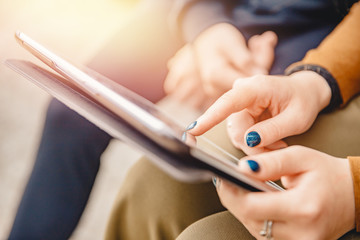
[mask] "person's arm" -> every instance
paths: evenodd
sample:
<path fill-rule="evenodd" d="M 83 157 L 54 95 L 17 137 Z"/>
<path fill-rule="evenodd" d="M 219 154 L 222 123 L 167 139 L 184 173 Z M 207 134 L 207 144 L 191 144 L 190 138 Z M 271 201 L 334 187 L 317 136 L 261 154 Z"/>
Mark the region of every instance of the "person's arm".
<path fill-rule="evenodd" d="M 224 1 L 176 1 L 181 4 L 178 8 L 179 13 L 171 13 L 170 16 L 184 16 L 179 18 L 187 22 L 190 28 L 196 28 L 192 35 L 197 36 L 176 53 L 174 57 L 168 62 L 168 67 L 169 71 L 164 84 L 165 93 L 172 95 L 174 99 L 185 103 L 200 109 L 204 109 L 216 99 L 231 88 L 236 78 L 243 77 L 247 77 L 256 74 L 267 74 L 269 71 L 273 62 L 275 46 L 277 42 L 277 37 L 275 33 L 268 31 L 260 35 L 254 35 L 247 41 L 240 31 L 232 24 L 227 23 L 227 10 L 231 11 L 231 4 Z"/>
<path fill-rule="evenodd" d="M 186 42 L 190 42 L 194 40 L 201 32 L 213 25 L 220 23 L 232 23 L 232 20 L 229 14 L 229 10 L 233 4 L 232 1 L 226 0 L 221 1 L 211 0 L 177 0 L 174 4 L 171 12 L 169 16 L 171 28 L 175 30 Z"/>
<path fill-rule="evenodd" d="M 245 157 L 240 162 L 239 170 L 243 173 L 262 181 L 280 179 L 286 191 L 276 192 L 250 192 L 225 181 L 216 181 L 218 193 L 223 204 L 238 220 L 242 222 L 252 235 L 258 239 L 262 239 L 259 233 L 265 220 L 273 220 L 271 236 L 275 239 L 338 239 L 346 233 L 355 227 L 355 209 L 353 189 L 349 163 L 345 159 L 336 157 L 302 146 L 292 146 L 287 148 L 262 154 Z"/>
<path fill-rule="evenodd" d="M 232 114 L 232 128 L 227 130 L 232 133 L 230 137 L 233 143 L 248 153 L 263 151 L 267 147 L 285 137 L 305 132 L 312 124 L 318 113 L 332 103 L 340 105 L 341 101 L 336 102 L 336 86 L 326 83 L 329 79 L 315 71 L 305 71 L 309 69 L 302 69 L 288 76 L 257 76 L 254 80 L 258 80 L 262 87 L 258 88 L 255 81 L 248 81 L 247 85 L 235 84 L 232 90 L 226 93 L 198 119 L 196 127 L 189 132 L 199 136 Z M 360 91 L 360 47 L 358 41 L 360 32 L 358 31 L 360 23 L 360 4 L 355 4 L 348 15 L 323 42 L 317 49 L 311 50 L 304 60 L 289 67 L 294 68 L 300 65 L 306 66 L 310 64 L 319 65 L 337 81 L 339 86 L 338 92 L 345 102 Z M 256 143 L 247 142 L 247 136 L 256 130 Z M 298 111 L 308 114 L 306 118 L 298 119 Z M 262 84 L 263 79 L 274 80 L 270 85 L 266 82 Z M 307 109 L 306 113 L 300 109 Z M 249 115 L 249 109 L 253 112 Z"/>
<path fill-rule="evenodd" d="M 318 48 L 310 51 L 306 55 L 303 60 L 290 66 L 287 70 L 290 72 L 298 69 L 315 66 L 319 66 L 332 75 L 327 80 L 332 88 L 332 100 L 327 108 L 332 109 L 337 107 L 346 105 L 352 98 L 360 92 L 360 46 L 359 42 L 360 36 L 360 2 L 353 5 L 350 12 L 345 18 L 327 38 L 325 38 Z M 349 162 L 351 167 L 351 171 L 353 180 L 353 189 L 355 198 L 355 216 L 356 230 L 360 233 L 360 157 L 348 157 Z M 336 82 L 330 83 L 336 79 Z"/>
<path fill-rule="evenodd" d="M 356 3 L 352 7 L 349 13 L 339 25 L 335 28 L 333 32 L 326 37 L 319 46 L 318 48 L 308 51 L 308 52 L 302 61 L 292 64 L 287 70 L 287 72 L 296 71 L 302 69 L 306 70 L 310 66 L 319 66 L 326 70 L 336 80 L 339 90 L 340 96 L 333 96 L 333 98 L 338 98 L 343 101 L 334 101 L 330 103 L 334 105 L 329 108 L 335 108 L 341 104 L 345 105 L 351 98 L 360 92 L 360 46 L 359 42 L 360 36 L 360 3 Z"/>

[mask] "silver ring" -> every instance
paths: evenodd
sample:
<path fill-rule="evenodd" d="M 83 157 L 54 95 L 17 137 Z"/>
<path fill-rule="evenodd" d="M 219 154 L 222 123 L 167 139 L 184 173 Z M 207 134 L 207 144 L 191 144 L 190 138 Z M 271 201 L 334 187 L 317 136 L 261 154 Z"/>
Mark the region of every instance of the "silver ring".
<path fill-rule="evenodd" d="M 268 229 L 267 233 L 266 238 L 270 240 L 273 239 L 272 236 L 272 229 L 273 221 L 268 221 Z"/>
<path fill-rule="evenodd" d="M 264 223 L 263 227 L 260 231 L 260 233 L 259 231 L 260 236 L 265 237 L 270 240 L 273 239 L 272 234 L 272 228 L 273 222 L 270 220 L 265 220 Z"/>
<path fill-rule="evenodd" d="M 260 231 L 260 233 L 259 231 L 260 236 L 265 237 L 267 234 L 268 224 L 268 220 L 265 220 L 264 223 L 263 227 Z"/>

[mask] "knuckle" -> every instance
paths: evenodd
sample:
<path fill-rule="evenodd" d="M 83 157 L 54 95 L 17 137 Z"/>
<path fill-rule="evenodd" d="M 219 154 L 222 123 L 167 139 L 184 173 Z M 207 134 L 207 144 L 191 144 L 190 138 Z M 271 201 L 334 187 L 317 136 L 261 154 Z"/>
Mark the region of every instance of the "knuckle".
<path fill-rule="evenodd" d="M 219 101 L 224 102 L 222 103 L 226 103 L 226 105 L 231 105 L 228 107 L 234 107 L 235 105 L 234 100 L 233 102 L 233 98 L 234 92 L 236 95 L 236 90 L 231 90 L 229 91 L 224 93 L 218 100 Z"/>
<path fill-rule="evenodd" d="M 243 211 L 242 214 L 244 219 L 249 219 L 253 217 L 253 211 L 250 211 L 249 208 L 246 208 L 241 211 Z"/>
<path fill-rule="evenodd" d="M 298 217 L 304 219 L 310 220 L 313 222 L 314 222 L 319 219 L 322 213 L 322 209 L 320 203 L 319 205 L 317 201 L 314 201 L 304 204 L 303 205 L 298 213 Z"/>
<path fill-rule="evenodd" d="M 267 161 L 265 161 L 265 164 L 269 164 L 273 165 L 274 172 L 280 173 L 278 172 L 283 172 L 284 168 L 286 168 L 286 166 L 283 161 L 282 161 L 278 159 L 273 159 L 275 160 L 270 162 L 272 163 L 270 163 Z"/>
<path fill-rule="evenodd" d="M 247 69 L 247 68 L 251 68 L 253 63 L 253 59 L 251 55 L 249 54 L 251 53 L 243 52 L 242 56 L 237 60 L 237 62 L 238 60 L 237 65 L 242 66 L 242 68 Z"/>
<path fill-rule="evenodd" d="M 275 121 L 269 121 L 268 123 L 268 127 L 264 128 L 264 134 L 267 135 L 266 138 L 270 137 L 276 140 L 279 140 L 283 138 L 283 127 L 279 125 L 279 123 Z M 267 130 L 271 129 L 270 130 L 270 131 Z"/>
<path fill-rule="evenodd" d="M 213 77 L 213 75 L 214 75 L 212 70 L 204 70 L 201 72 L 201 76 L 203 80 L 207 82 L 211 82 Z"/>
<path fill-rule="evenodd" d="M 245 219 L 253 219 L 254 215 L 253 208 L 249 206 L 246 207 L 241 209 L 242 215 L 244 220 Z"/>
<path fill-rule="evenodd" d="M 246 88 L 250 91 L 262 92 L 267 91 L 272 88 L 275 87 L 270 84 L 268 77 L 268 76 L 261 74 L 257 74 L 250 77 L 241 79 L 238 79 L 237 87 Z"/>
<path fill-rule="evenodd" d="M 267 75 L 261 74 L 257 74 L 255 75 L 252 77 L 250 77 L 254 80 L 252 81 L 256 81 L 260 84 L 264 84 L 265 85 L 269 83 L 269 80 Z"/>
<path fill-rule="evenodd" d="M 291 145 L 293 146 L 288 146 L 290 147 L 286 148 L 288 151 L 289 152 L 299 152 L 306 148 L 300 145 Z"/>
<path fill-rule="evenodd" d="M 203 86 L 204 92 L 205 92 L 207 96 L 215 96 L 217 95 L 217 91 L 216 87 L 215 89 L 213 85 L 206 84 Z M 217 111 L 216 114 L 217 116 Z"/>

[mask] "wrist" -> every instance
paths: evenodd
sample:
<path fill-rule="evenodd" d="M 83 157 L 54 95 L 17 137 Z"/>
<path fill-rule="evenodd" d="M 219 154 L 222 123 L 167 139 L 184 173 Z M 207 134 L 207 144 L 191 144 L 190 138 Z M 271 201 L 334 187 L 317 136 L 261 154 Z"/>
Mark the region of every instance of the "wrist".
<path fill-rule="evenodd" d="M 331 100 L 332 92 L 330 87 L 326 80 L 320 75 L 317 73 L 312 71 L 302 70 L 303 71 L 298 71 L 289 75 L 297 81 L 301 83 L 305 91 L 312 95 L 308 96 L 313 100 L 314 100 L 314 104 L 316 104 L 318 111 L 319 112 L 325 108 L 330 104 Z"/>
<path fill-rule="evenodd" d="M 329 103 L 322 108 L 322 112 L 329 112 L 333 110 L 339 106 L 343 103 L 342 97 L 340 93 L 340 90 L 335 78 L 324 68 L 320 66 L 316 65 L 309 64 L 305 64 L 303 65 L 298 65 L 289 69 L 286 70 L 286 75 L 291 75 L 298 72 L 306 72 L 310 71 L 316 73 L 316 75 L 314 75 L 313 73 L 314 78 L 319 78 L 314 76 L 318 75 L 318 76 L 322 77 L 318 79 L 322 79 L 323 80 L 319 82 L 324 82 L 324 80 L 327 84 L 328 88 L 324 88 L 324 90 L 326 89 L 330 89 L 330 100 L 327 99 L 326 91 L 324 97 L 324 99 L 322 99 L 322 104 L 323 102 L 324 101 Z"/>

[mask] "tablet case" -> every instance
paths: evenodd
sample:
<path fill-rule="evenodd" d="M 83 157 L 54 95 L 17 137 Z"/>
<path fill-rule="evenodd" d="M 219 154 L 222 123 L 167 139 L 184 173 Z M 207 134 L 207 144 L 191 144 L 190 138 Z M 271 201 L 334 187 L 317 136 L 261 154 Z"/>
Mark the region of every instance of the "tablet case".
<path fill-rule="evenodd" d="M 207 166 L 194 158 L 189 154 L 185 150 L 183 154 L 175 154 L 167 150 L 160 146 L 130 125 L 118 116 L 108 110 L 85 93 L 80 89 L 59 75 L 51 72 L 28 61 L 10 59 L 5 61 L 5 64 L 35 84 L 84 117 L 115 138 L 125 142 L 146 154 L 152 162 L 153 162 L 164 171 L 176 179 L 187 182 L 191 182 L 208 181 L 214 174 L 209 171 L 205 170 Z M 101 75 L 97 75 L 96 78 L 101 78 Z M 105 78 L 101 81 L 108 81 Z"/>
<path fill-rule="evenodd" d="M 155 139 L 151 139 L 131 125 L 119 116 L 114 114 L 86 93 L 70 82 L 56 73 L 51 72 L 30 62 L 21 60 L 6 60 L 5 64 L 17 72 L 84 117 L 115 138 L 123 141 L 141 151 L 148 156 L 150 160 L 165 172 L 176 179 L 185 182 L 200 182 L 209 181 L 215 174 L 251 191 L 265 191 L 284 190 L 274 183 L 269 181 L 262 185 L 256 187 L 244 181 L 239 179 L 230 174 L 224 172 L 219 165 L 216 167 L 211 164 L 198 159 L 220 163 L 215 156 L 220 152 L 226 153 L 212 144 L 208 145 L 213 148 L 211 152 L 201 151 L 190 151 L 190 147 L 185 144 L 175 152 L 157 143 Z M 92 77 L 105 84 L 110 80 L 96 73 Z M 89 71 L 87 74 L 92 75 Z M 202 145 L 197 144 L 198 147 Z"/>

